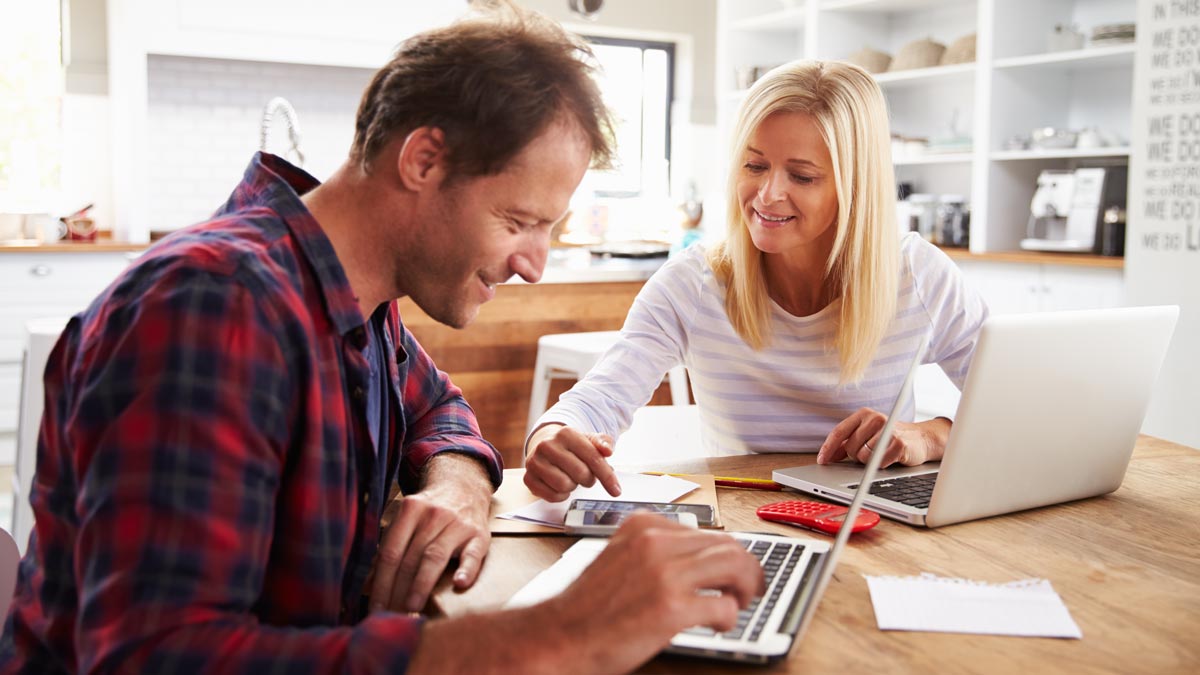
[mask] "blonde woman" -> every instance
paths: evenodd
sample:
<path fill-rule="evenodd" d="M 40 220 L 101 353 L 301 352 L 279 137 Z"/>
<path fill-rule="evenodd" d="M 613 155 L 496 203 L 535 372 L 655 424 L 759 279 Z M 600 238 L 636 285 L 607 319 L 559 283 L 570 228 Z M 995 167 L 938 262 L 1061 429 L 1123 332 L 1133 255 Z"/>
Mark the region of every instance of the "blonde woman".
<path fill-rule="evenodd" d="M 628 316 L 619 341 L 586 377 L 540 418 L 527 442 L 527 486 L 537 495 L 557 502 L 577 486 L 600 481 L 613 496 L 621 491 L 608 462 L 612 438 L 628 427 L 633 411 L 646 403 L 669 367 L 686 364 L 699 410 L 706 455 L 755 452 L 817 452 L 817 462 L 866 461 L 902 380 L 924 333 L 933 335 L 921 362 L 938 364 L 961 389 L 986 309 L 980 297 L 964 287 L 956 266 L 943 253 L 914 234 L 899 237 L 894 215 L 895 192 L 886 106 L 876 82 L 861 68 L 840 62 L 798 61 L 775 69 L 754 84 L 740 110 L 732 148 L 727 238 L 711 250 L 695 245 L 667 263 L 642 289 Z M 882 462 L 914 465 L 940 458 L 952 423 L 944 417 L 914 424 L 911 402 Z"/>

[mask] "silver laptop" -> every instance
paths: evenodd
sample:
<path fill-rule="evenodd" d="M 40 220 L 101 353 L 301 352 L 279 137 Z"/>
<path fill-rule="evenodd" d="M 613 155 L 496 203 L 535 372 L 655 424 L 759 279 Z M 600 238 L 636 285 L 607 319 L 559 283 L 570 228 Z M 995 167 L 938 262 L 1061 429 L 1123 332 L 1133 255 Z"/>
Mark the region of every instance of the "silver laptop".
<path fill-rule="evenodd" d="M 665 652 L 705 658 L 752 663 L 770 663 L 786 656 L 805 631 L 833 574 L 838 558 L 850 535 L 850 527 L 841 528 L 832 545 L 825 541 L 752 533 L 728 533 L 760 560 L 767 584 L 765 593 L 740 612 L 734 629 L 719 634 L 707 627 L 694 627 L 675 635 Z M 567 550 L 553 566 L 537 576 L 510 600 L 507 607 L 526 606 L 551 597 L 567 587 L 603 550 L 606 540 L 585 538 Z M 880 436 L 881 446 L 890 441 L 898 414 L 908 402 L 911 386 L 927 343 L 927 337 L 919 348 Z M 865 468 L 856 467 L 855 473 L 863 485 L 870 484 L 876 472 L 883 453 L 877 453 Z M 843 522 L 854 522 L 867 494 L 865 488 L 855 494 Z"/>
<path fill-rule="evenodd" d="M 883 515 L 915 525 L 934 527 L 1114 492 L 1122 481 L 1179 314 L 1177 305 L 996 316 L 985 320 L 942 461 L 914 467 L 884 469 L 871 486 L 867 506 Z M 802 466 L 777 470 L 772 475 L 778 483 L 844 503 L 859 489 L 861 469 L 855 464 Z"/>

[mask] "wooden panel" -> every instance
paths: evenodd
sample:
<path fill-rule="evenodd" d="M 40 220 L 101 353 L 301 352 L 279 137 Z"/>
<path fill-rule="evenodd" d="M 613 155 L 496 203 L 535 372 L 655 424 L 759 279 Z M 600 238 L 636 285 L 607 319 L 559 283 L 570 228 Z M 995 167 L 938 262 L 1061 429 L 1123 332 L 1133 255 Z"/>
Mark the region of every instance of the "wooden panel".
<path fill-rule="evenodd" d="M 538 338 L 545 334 L 611 330 L 619 329 L 644 282 L 633 282 L 530 285 L 524 284 L 500 285 L 493 301 L 482 306 L 477 319 L 465 329 L 457 330 L 433 321 L 408 298 L 399 300 L 400 313 L 405 324 L 441 369 L 448 373 L 476 412 L 483 435 L 501 451 L 507 468 L 523 466 L 523 446 Z M 574 382 L 563 380 L 552 385 L 549 400 L 553 401 Z M 670 402 L 669 390 L 664 384 L 651 401 L 660 404 Z"/>

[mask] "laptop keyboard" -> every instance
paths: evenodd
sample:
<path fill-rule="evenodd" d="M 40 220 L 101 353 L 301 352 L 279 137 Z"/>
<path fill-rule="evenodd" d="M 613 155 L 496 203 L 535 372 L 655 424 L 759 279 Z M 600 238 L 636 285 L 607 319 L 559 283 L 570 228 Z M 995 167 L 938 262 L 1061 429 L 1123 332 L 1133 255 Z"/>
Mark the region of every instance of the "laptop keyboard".
<path fill-rule="evenodd" d="M 747 636 L 750 641 L 758 640 L 787 583 L 804 551 L 804 546 L 800 545 L 749 539 L 740 539 L 741 543 L 758 559 L 763 568 L 767 591 L 764 596 L 754 598 L 748 606 L 740 611 L 735 628 L 718 634 L 710 628 L 699 626 L 687 629 L 683 633 L 701 636 L 712 636 L 729 640 L 740 640 Z"/>
<path fill-rule="evenodd" d="M 917 508 L 928 508 L 938 473 L 930 473 L 876 480 L 870 486 L 869 494 Z M 848 490 L 857 490 L 858 484 L 848 486 Z"/>

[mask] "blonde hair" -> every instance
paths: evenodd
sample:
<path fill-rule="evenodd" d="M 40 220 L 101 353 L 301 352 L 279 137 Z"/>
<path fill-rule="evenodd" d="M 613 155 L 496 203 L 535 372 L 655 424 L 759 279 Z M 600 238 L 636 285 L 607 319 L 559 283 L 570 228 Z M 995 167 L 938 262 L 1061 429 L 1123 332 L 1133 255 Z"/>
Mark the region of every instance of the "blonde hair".
<path fill-rule="evenodd" d="M 796 61 L 773 69 L 753 85 L 740 108 L 733 139 L 728 187 L 728 237 L 709 253 L 709 262 L 716 276 L 726 287 L 725 309 L 736 332 L 755 350 L 769 346 L 771 311 L 763 267 L 763 253 L 754 246 L 736 190 L 749 138 L 764 120 L 774 113 L 803 113 L 811 116 L 830 152 L 838 203 L 835 240 L 825 271 L 841 302 L 834 345 L 840 357 L 842 383 L 858 381 L 874 356 L 895 313 L 899 271 L 899 243 L 894 211 L 895 191 L 887 110 L 880 88 L 865 70 L 844 62 Z"/>

